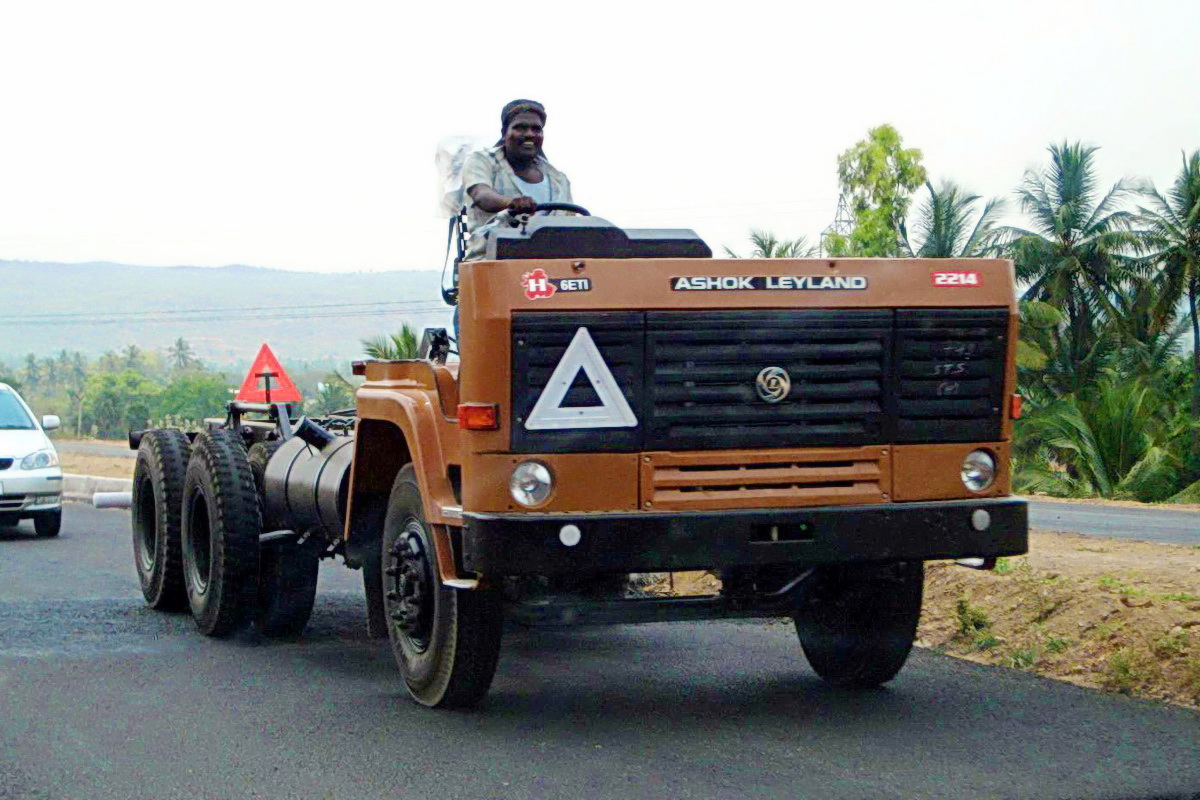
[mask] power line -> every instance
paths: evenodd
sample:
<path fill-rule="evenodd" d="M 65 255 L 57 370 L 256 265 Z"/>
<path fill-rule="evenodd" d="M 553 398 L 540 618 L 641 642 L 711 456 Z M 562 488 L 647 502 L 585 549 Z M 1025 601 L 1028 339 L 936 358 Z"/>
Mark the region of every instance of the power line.
<path fill-rule="evenodd" d="M 85 325 L 92 326 L 130 324 L 171 324 L 175 325 L 195 323 L 239 321 L 263 321 L 350 317 L 389 316 L 404 312 L 423 315 L 446 311 L 447 307 L 440 303 L 431 303 L 427 305 L 400 309 L 348 310 L 319 313 L 304 313 L 294 310 L 270 313 L 223 315 L 205 315 L 184 318 L 178 317 L 157 318 L 143 317 L 132 319 L 90 318 L 76 316 L 70 319 L 36 320 L 29 319 L 9 320 L 9 325 L 30 327 L 47 326 L 61 327 Z"/>
<path fill-rule="evenodd" d="M 209 313 L 231 313 L 267 311 L 280 311 L 280 305 L 271 306 L 239 307 L 230 306 L 194 309 L 160 309 L 148 311 L 124 312 L 99 312 L 96 317 L 131 318 L 125 321 L 136 321 L 136 317 L 143 317 L 200 314 Z M 427 304 L 429 300 L 411 300 L 409 301 L 377 301 L 365 303 L 336 303 L 297 305 L 289 305 L 287 309 L 300 310 L 335 308 L 341 309 L 360 307 L 393 306 L 405 306 Z M 36 321 L 79 317 L 77 312 L 48 313 L 26 315 L 5 316 L 5 323 L 15 321 Z"/>

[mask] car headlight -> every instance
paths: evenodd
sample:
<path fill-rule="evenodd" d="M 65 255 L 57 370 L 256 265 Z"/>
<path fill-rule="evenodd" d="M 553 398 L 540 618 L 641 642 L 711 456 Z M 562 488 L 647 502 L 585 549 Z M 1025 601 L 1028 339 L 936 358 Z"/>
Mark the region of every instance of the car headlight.
<path fill-rule="evenodd" d="M 518 465 L 513 471 L 510 478 L 510 494 L 517 503 L 527 507 L 532 507 L 540 505 L 548 499 L 554 488 L 553 476 L 547 466 L 537 461 L 526 461 Z"/>
<path fill-rule="evenodd" d="M 988 452 L 981 450 L 975 450 L 967 455 L 962 465 L 961 474 L 962 481 L 969 490 L 977 492 L 982 491 L 991 486 L 995 478 L 996 466 L 993 456 Z"/>
<path fill-rule="evenodd" d="M 23 458 L 20 464 L 21 469 L 28 470 L 41 469 L 58 465 L 59 461 L 56 452 L 52 449 L 45 449 L 30 454 Z"/>

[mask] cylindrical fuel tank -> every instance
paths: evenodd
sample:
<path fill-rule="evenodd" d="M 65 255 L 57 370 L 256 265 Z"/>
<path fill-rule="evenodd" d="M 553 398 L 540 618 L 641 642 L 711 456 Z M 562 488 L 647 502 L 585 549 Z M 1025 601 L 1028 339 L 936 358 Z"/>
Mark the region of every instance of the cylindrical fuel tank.
<path fill-rule="evenodd" d="M 292 530 L 305 531 L 315 527 L 323 528 L 329 538 L 341 538 L 348 491 L 349 470 L 354 450 L 354 436 L 336 436 L 321 450 L 298 437 L 290 438 L 279 447 L 267 463 L 264 478 L 264 489 L 267 517 Z"/>

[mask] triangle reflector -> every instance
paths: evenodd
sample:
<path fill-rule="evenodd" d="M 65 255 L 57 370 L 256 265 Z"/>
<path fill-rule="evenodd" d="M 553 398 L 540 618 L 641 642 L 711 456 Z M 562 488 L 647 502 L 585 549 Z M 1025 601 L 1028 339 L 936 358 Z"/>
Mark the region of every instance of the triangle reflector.
<path fill-rule="evenodd" d="M 637 427 L 638 421 L 610 370 L 585 327 L 580 326 L 552 374 L 524 424 L 527 430 Z M 581 369 L 601 402 L 599 406 L 563 406 L 563 402 Z"/>
<path fill-rule="evenodd" d="M 264 403 L 268 402 L 267 393 L 267 382 L 269 373 L 270 403 L 298 403 L 302 401 L 302 396 L 268 345 L 263 343 L 234 399 L 241 402 Z"/>

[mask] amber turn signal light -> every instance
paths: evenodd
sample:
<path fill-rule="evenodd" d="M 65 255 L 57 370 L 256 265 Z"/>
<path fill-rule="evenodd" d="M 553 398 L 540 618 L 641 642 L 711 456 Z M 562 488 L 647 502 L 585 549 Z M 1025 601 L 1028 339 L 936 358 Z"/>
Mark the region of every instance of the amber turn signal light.
<path fill-rule="evenodd" d="M 458 425 L 462 430 L 494 430 L 499 428 L 499 408 L 497 404 L 475 403 L 464 403 L 458 405 L 457 411 Z"/>
<path fill-rule="evenodd" d="M 1020 394 L 1013 394 L 1011 400 L 1010 415 L 1011 419 L 1020 419 L 1022 415 L 1022 410 L 1023 400 Z"/>

